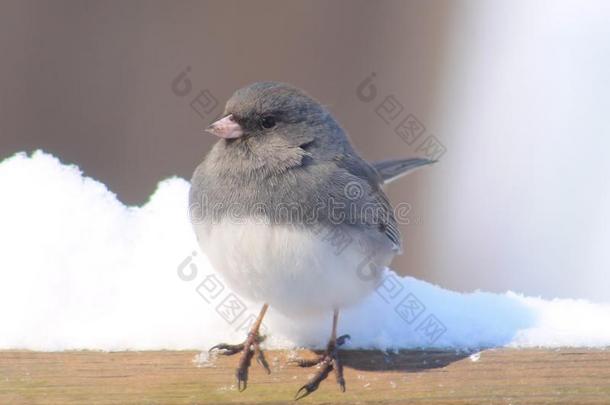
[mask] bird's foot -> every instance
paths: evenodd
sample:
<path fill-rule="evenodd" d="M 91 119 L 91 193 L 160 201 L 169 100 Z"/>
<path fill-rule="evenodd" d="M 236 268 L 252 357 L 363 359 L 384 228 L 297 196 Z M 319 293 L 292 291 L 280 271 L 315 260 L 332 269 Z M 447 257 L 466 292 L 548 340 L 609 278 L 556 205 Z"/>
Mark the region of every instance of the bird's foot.
<path fill-rule="evenodd" d="M 338 348 L 351 338 L 349 335 L 342 335 L 334 341 L 330 341 L 325 352 L 316 359 L 309 360 L 303 359 L 293 360 L 293 363 L 301 367 L 308 367 L 319 366 L 319 371 L 310 379 L 308 383 L 302 386 L 297 392 L 295 396 L 295 401 L 307 396 L 318 389 L 320 383 L 326 379 L 331 371 L 335 371 L 336 380 L 342 392 L 345 392 L 345 381 L 343 375 L 343 366 L 339 357 Z"/>
<path fill-rule="evenodd" d="M 258 334 L 259 333 L 250 332 L 243 343 L 233 345 L 224 343 L 217 344 L 208 351 L 218 350 L 221 355 L 233 355 L 240 352 L 242 353 L 236 371 L 238 390 L 241 392 L 247 388 L 248 376 L 248 370 L 250 366 L 252 358 L 256 357 L 257 362 L 266 370 L 267 374 L 270 374 L 270 370 L 269 365 L 260 346 L 265 337 Z"/>

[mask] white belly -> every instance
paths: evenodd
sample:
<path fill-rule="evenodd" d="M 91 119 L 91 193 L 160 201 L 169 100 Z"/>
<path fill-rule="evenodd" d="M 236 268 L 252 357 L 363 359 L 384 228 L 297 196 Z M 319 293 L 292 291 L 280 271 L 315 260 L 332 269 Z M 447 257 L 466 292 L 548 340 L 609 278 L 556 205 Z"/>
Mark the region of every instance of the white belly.
<path fill-rule="evenodd" d="M 256 220 L 238 222 L 226 220 L 219 224 L 199 224 L 195 226 L 201 248 L 216 271 L 223 275 L 230 287 L 238 294 L 253 301 L 269 303 L 274 309 L 287 314 L 298 314 L 317 313 L 347 306 L 359 301 L 378 286 L 380 269 L 388 265 L 395 253 L 384 245 L 360 232 L 323 229 L 318 233 L 289 225 L 269 225 Z"/>

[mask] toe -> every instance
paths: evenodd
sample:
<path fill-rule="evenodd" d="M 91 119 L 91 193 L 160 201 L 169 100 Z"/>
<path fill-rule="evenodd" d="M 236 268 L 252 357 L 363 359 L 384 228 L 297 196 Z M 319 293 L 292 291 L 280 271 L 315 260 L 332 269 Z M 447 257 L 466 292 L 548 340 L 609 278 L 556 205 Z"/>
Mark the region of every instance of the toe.
<path fill-rule="evenodd" d="M 306 384 L 299 389 L 295 395 L 295 401 L 297 401 L 305 397 L 314 391 L 310 389 L 309 384 Z"/>
<path fill-rule="evenodd" d="M 269 365 L 264 355 L 264 353 L 260 348 L 258 344 L 257 343 L 254 347 L 255 354 L 257 361 L 257 363 L 263 367 L 267 373 L 268 374 L 272 373 L 271 372 Z"/>
<path fill-rule="evenodd" d="M 244 346 L 244 344 L 240 344 L 234 345 L 223 343 L 221 343 L 216 345 L 209 349 L 209 353 L 215 350 L 218 350 L 220 354 L 226 355 L 230 355 L 235 354 L 243 350 Z"/>
<path fill-rule="evenodd" d="M 298 400 L 308 395 L 317 390 L 321 382 L 325 380 L 332 369 L 333 368 L 331 364 L 326 362 L 322 362 L 323 366 L 312 378 L 309 382 L 300 388 L 297 392 L 295 396 L 295 400 Z"/>
<path fill-rule="evenodd" d="M 343 366 L 338 358 L 335 358 L 333 362 L 333 367 L 335 374 L 336 380 L 342 392 L 346 392 L 346 387 L 345 380 L 343 374 Z"/>
<path fill-rule="evenodd" d="M 237 381 L 238 389 L 239 392 L 243 392 L 247 387 L 248 375 L 248 370 L 247 368 L 241 369 L 243 368 L 239 368 L 236 372 Z"/>
<path fill-rule="evenodd" d="M 351 336 L 348 334 L 346 334 L 341 336 L 336 339 L 336 345 L 339 346 L 340 346 L 346 343 L 347 341 L 351 340 Z"/>

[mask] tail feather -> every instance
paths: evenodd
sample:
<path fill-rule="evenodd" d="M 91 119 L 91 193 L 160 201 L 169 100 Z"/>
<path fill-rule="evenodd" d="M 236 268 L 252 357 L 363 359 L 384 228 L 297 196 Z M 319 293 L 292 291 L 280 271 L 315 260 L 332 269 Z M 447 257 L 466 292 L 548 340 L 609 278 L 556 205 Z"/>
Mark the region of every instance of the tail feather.
<path fill-rule="evenodd" d="M 372 162 L 373 167 L 375 168 L 382 178 L 382 184 L 387 184 L 411 172 L 420 167 L 438 162 L 437 161 L 423 158 L 411 158 L 409 159 L 394 159 Z"/>

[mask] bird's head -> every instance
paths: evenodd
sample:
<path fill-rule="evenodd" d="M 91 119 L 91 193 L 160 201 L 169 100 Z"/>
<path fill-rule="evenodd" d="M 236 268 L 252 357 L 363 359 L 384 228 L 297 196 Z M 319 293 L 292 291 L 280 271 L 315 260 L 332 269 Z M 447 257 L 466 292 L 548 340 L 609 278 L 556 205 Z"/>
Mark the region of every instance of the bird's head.
<path fill-rule="evenodd" d="M 275 82 L 257 82 L 236 91 L 228 101 L 222 118 L 209 126 L 206 131 L 226 140 L 230 143 L 241 143 L 246 142 L 253 147 L 264 145 L 274 146 L 298 147 L 312 142 L 318 138 L 331 134 L 339 129 L 338 125 L 322 105 L 299 89 L 287 84 Z"/>

